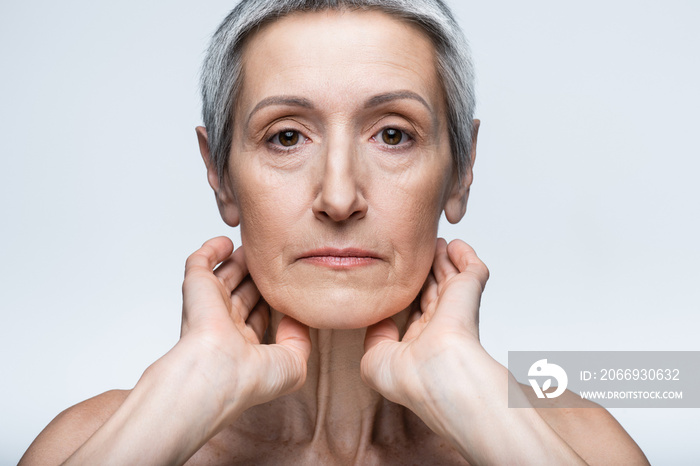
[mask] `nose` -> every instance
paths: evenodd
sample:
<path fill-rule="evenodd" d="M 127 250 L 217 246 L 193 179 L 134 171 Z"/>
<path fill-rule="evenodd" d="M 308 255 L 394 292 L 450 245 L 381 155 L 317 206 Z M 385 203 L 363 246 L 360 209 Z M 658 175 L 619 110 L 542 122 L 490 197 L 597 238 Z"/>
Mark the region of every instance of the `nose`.
<path fill-rule="evenodd" d="M 314 215 L 321 220 L 331 220 L 335 222 L 341 222 L 351 219 L 362 219 L 366 214 L 368 206 L 362 190 L 362 184 L 359 179 L 361 175 L 351 141 L 345 143 L 332 145 L 327 151 L 323 160 L 323 168 L 320 172 L 321 177 L 318 192 L 312 206 Z"/>

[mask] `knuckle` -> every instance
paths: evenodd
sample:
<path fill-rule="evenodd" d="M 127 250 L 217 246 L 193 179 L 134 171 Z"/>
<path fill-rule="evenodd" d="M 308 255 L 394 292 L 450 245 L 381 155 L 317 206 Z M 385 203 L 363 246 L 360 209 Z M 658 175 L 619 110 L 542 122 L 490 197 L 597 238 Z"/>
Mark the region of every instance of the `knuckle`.
<path fill-rule="evenodd" d="M 188 257 L 185 262 L 185 266 L 186 270 L 194 266 L 198 259 L 199 255 L 199 251 L 198 251 L 188 256 Z"/>
<path fill-rule="evenodd" d="M 241 315 L 243 313 L 247 317 L 252 306 L 247 298 L 239 295 L 235 293 L 231 298 L 231 303 L 232 307 L 238 311 L 234 313 L 234 318 L 238 321 L 242 321 L 243 319 Z"/>
<path fill-rule="evenodd" d="M 202 260 L 203 259 L 207 261 L 212 257 L 214 252 L 212 248 L 206 244 L 186 258 L 185 267 L 186 271 L 201 264 Z"/>
<path fill-rule="evenodd" d="M 485 281 L 479 273 L 475 271 L 472 271 L 467 273 L 460 275 L 459 281 L 466 289 L 471 291 L 480 295 L 483 291 L 485 287 Z"/>
<path fill-rule="evenodd" d="M 490 276 L 490 272 L 488 268 L 484 263 L 480 261 L 479 263 L 480 269 L 479 273 L 482 278 L 483 278 L 484 283 L 488 280 Z"/>
<path fill-rule="evenodd" d="M 478 258 L 479 257 L 474 256 L 469 260 L 468 265 L 468 270 L 471 270 L 483 285 L 487 282 L 490 276 L 490 272 L 488 268 L 485 263 Z"/>

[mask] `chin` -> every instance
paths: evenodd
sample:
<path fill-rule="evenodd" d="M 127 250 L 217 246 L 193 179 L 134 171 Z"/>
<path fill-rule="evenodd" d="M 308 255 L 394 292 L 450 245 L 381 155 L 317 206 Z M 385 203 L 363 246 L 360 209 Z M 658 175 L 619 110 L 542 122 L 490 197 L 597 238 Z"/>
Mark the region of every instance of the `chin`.
<path fill-rule="evenodd" d="M 315 297 L 311 299 L 300 297 L 296 300 L 289 295 L 283 296 L 268 295 L 261 289 L 262 295 L 272 308 L 312 328 L 321 329 L 352 329 L 365 328 L 392 316 L 408 308 L 415 299 L 420 289 L 400 293 L 389 293 L 394 296 L 362 296 L 362 293 L 352 292 L 348 290 L 338 290 L 334 293 L 324 293 L 322 297 Z"/>

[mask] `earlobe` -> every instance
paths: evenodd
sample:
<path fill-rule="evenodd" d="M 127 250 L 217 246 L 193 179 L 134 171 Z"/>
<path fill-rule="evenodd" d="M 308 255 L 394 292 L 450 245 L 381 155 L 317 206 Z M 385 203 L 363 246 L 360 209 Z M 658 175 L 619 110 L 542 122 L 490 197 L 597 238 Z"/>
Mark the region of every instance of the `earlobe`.
<path fill-rule="evenodd" d="M 445 217 L 450 223 L 455 224 L 459 222 L 465 214 L 471 184 L 473 180 L 473 167 L 476 154 L 476 149 L 478 133 L 480 125 L 480 120 L 476 119 L 473 122 L 473 126 L 470 162 L 461 177 L 455 176 L 453 181 L 453 185 L 444 207 Z"/>
<path fill-rule="evenodd" d="M 225 181 L 220 180 L 218 171 L 215 163 L 211 158 L 206 128 L 199 125 L 196 129 L 200 152 L 206 167 L 208 181 L 215 194 L 217 204 L 221 216 L 225 223 L 233 227 L 238 226 L 239 222 L 239 211 L 232 190 Z"/>

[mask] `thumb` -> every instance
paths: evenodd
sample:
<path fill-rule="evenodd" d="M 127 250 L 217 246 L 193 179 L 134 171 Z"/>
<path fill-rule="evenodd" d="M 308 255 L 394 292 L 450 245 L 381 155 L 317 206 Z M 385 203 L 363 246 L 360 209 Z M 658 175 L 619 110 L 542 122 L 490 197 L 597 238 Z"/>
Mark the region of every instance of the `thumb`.
<path fill-rule="evenodd" d="M 256 400 L 256 404 L 265 402 L 294 391 L 302 387 L 305 381 L 307 372 L 307 361 L 310 355 L 311 345 L 308 327 L 285 315 L 280 322 L 277 331 L 276 339 L 277 343 L 270 345 L 264 345 L 256 346 L 259 350 L 263 351 L 267 361 L 265 365 L 269 370 L 262 374 L 261 389 Z"/>
<path fill-rule="evenodd" d="M 368 327 L 366 332 L 364 346 L 365 353 L 366 353 L 379 343 L 386 340 L 397 342 L 399 339 L 399 330 L 392 318 L 388 318 Z"/>
<path fill-rule="evenodd" d="M 311 349 L 311 343 L 308 326 L 307 326 L 288 316 L 283 316 L 278 326 L 276 336 L 276 343 L 287 348 L 298 355 L 299 358 L 305 362 L 308 361 Z"/>
<path fill-rule="evenodd" d="M 399 331 L 393 320 L 389 318 L 367 328 L 365 339 L 365 353 L 361 361 L 361 377 L 365 383 L 391 401 L 398 402 L 392 395 L 394 385 L 394 379 L 391 361 L 397 348 L 399 337 Z"/>

